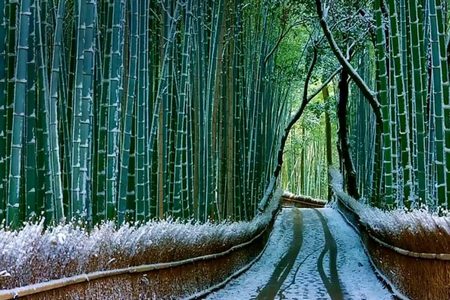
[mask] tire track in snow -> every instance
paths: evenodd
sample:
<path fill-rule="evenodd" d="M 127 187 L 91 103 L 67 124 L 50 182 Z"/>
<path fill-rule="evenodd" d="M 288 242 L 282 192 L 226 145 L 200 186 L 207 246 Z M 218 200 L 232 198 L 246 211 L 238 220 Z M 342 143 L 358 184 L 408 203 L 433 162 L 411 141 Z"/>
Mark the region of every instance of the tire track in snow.
<path fill-rule="evenodd" d="M 293 239 L 291 244 L 288 250 L 284 255 L 278 264 L 271 277 L 269 281 L 266 285 L 260 292 L 256 299 L 274 299 L 291 270 L 300 251 L 303 241 L 303 228 L 301 212 L 297 209 L 294 214 L 293 219 Z"/>
<path fill-rule="evenodd" d="M 336 255 L 326 252 L 322 259 L 322 268 L 327 276 L 331 276 L 333 268 L 331 260 L 336 256 L 335 268 L 340 277 L 334 275 L 341 287 L 342 299 L 349 300 L 392 300 L 392 294 L 385 289 L 376 277 L 357 235 L 336 210 L 328 208 L 315 210 L 311 209 L 283 208 L 276 221 L 266 249 L 260 259 L 247 271 L 231 282 L 224 288 L 210 295 L 207 299 L 214 300 L 242 300 L 262 298 L 261 292 L 268 284 L 291 247 L 293 242 L 301 235 L 302 241 L 301 248 L 297 255 L 292 258 L 294 262 L 288 271 L 289 267 L 283 268 L 278 276 L 286 276 L 277 293 L 274 292 L 265 299 L 309 300 L 316 299 L 325 300 L 339 299 L 330 295 L 319 273 L 317 263 L 322 251 L 326 246 L 326 235 L 325 231 L 329 231 L 336 246 Z M 296 213 L 300 215 L 301 226 L 293 226 Z M 322 216 L 325 220 L 325 228 L 323 224 Z M 329 282 L 333 281 L 327 278 Z"/>
<path fill-rule="evenodd" d="M 276 267 L 279 263 L 283 256 L 288 250 L 293 239 L 293 234 L 292 225 L 295 213 L 295 209 L 282 209 L 276 220 L 266 248 L 260 259 L 248 270 L 237 278 L 228 283 L 225 287 L 211 294 L 206 298 L 209 300 L 217 300 L 256 299 L 259 293 L 269 280 Z"/>
<path fill-rule="evenodd" d="M 292 270 L 286 279 L 280 291 L 275 299 L 311 300 L 316 299 L 326 300 L 331 298 L 328 294 L 317 269 L 317 261 L 322 250 L 325 244 L 325 240 L 323 230 L 318 217 L 312 209 L 301 209 L 303 220 L 303 245 L 297 257 Z"/>
<path fill-rule="evenodd" d="M 325 244 L 323 249 L 317 261 L 317 269 L 331 299 L 336 300 L 343 300 L 343 295 L 342 288 L 341 286 L 337 269 L 337 245 L 335 240 L 329 229 L 327 222 L 325 218 L 319 210 L 314 209 L 319 218 L 322 225 L 325 238 Z M 329 279 L 325 273 L 323 263 L 324 265 L 324 258 L 327 252 L 329 252 L 329 263 L 330 277 Z"/>

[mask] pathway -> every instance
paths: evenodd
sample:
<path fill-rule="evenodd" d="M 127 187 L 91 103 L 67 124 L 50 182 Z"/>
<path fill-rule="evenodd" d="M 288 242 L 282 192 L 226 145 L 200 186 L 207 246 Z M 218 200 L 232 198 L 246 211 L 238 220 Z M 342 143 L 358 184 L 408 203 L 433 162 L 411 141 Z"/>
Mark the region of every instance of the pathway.
<path fill-rule="evenodd" d="M 342 299 L 369 300 L 393 299 L 390 292 L 384 288 L 375 275 L 365 254 L 358 236 L 347 224 L 337 211 L 329 208 L 315 209 L 284 208 L 275 222 L 273 230 L 266 249 L 260 260 L 253 265 L 249 270 L 217 292 L 210 295 L 208 299 L 325 299 L 338 300 Z"/>

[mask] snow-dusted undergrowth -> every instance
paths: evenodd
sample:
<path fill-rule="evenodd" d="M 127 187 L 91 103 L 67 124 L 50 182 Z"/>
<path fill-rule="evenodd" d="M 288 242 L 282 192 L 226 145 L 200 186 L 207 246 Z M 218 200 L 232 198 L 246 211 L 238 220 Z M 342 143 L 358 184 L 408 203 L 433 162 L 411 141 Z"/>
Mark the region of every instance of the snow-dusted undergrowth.
<path fill-rule="evenodd" d="M 332 186 L 336 194 L 360 217 L 360 221 L 373 233 L 384 241 L 401 248 L 415 252 L 438 253 L 450 253 L 450 216 L 438 216 L 424 209 L 416 209 L 408 211 L 401 209 L 386 211 L 376 208 L 355 200 L 343 191 L 342 184 L 342 175 L 337 171 L 331 171 L 332 179 Z"/>
<path fill-rule="evenodd" d="M 71 224 L 61 225 L 45 230 L 42 223 L 38 224 L 28 224 L 21 230 L 17 232 L 0 229 L 0 289 L 11 288 L 89 272 L 147 264 L 174 261 L 224 251 L 237 244 L 248 240 L 269 224 L 273 213 L 278 206 L 282 191 L 276 191 L 269 205 L 264 213 L 257 215 L 251 222 L 193 223 L 181 223 L 173 220 L 151 221 L 140 226 L 125 225 L 117 228 L 113 222 L 106 223 L 94 229 L 89 233 L 84 229 Z"/>

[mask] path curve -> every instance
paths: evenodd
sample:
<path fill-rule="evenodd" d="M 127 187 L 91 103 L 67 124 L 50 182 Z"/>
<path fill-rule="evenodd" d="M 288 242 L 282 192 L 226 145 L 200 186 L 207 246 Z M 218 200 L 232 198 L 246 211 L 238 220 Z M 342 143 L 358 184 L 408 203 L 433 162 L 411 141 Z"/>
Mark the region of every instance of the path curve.
<path fill-rule="evenodd" d="M 373 300 L 393 299 L 392 295 L 378 280 L 371 267 L 358 236 L 345 222 L 340 214 L 335 210 L 329 208 L 321 209 L 311 209 L 283 208 L 275 222 L 273 230 L 266 249 L 261 258 L 246 272 L 215 293 L 211 294 L 207 299 L 329 299 L 333 300 L 348 299 L 360 299 Z"/>

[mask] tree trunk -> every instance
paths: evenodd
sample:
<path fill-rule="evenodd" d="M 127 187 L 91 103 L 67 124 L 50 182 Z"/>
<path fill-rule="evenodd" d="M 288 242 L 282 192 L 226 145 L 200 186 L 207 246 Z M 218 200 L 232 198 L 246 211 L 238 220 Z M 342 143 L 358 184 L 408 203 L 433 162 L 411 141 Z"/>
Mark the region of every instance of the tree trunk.
<path fill-rule="evenodd" d="M 341 71 L 341 75 L 338 87 L 339 87 L 339 98 L 337 110 L 338 121 L 339 127 L 338 132 L 338 136 L 341 154 L 341 158 L 343 161 L 345 177 L 345 184 L 349 195 L 356 199 L 360 197 L 358 192 L 356 174 L 351 157 L 350 150 L 350 145 L 348 140 L 347 123 L 347 107 L 349 95 L 349 86 L 348 82 L 349 76 L 348 72 L 344 69 Z"/>
<path fill-rule="evenodd" d="M 329 112 L 329 95 L 328 86 L 325 86 L 322 90 L 322 94 L 326 109 L 325 112 L 325 122 L 326 144 L 326 156 L 327 168 L 328 168 L 333 165 L 332 164 L 332 151 L 331 130 L 331 124 Z M 332 190 L 330 184 L 330 176 L 328 173 L 328 191 L 327 198 L 329 202 L 331 200 Z"/>

